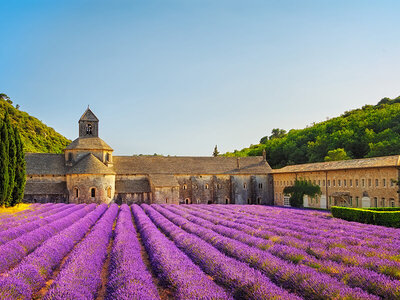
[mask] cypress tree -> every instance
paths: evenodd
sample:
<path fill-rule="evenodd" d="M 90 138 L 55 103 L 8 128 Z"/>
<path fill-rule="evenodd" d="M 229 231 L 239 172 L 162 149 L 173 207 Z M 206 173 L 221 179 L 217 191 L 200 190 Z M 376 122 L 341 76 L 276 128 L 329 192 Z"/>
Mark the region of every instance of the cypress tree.
<path fill-rule="evenodd" d="M 12 194 L 11 201 L 10 205 L 13 206 L 21 202 L 23 198 L 25 185 L 26 181 L 26 164 L 24 154 L 23 145 L 20 134 L 17 128 L 14 128 L 14 136 L 16 151 L 16 160 L 15 179 L 15 183 Z"/>
<path fill-rule="evenodd" d="M 9 176 L 9 185 L 7 198 L 7 203 L 4 203 L 8 206 L 11 202 L 12 193 L 14 188 L 15 183 L 16 163 L 16 151 L 15 138 L 13 126 L 11 125 L 8 113 L 5 114 L 4 123 L 6 124 L 8 132 L 8 138 L 9 152 L 8 150 L 9 158 L 9 164 L 8 168 Z"/>
<path fill-rule="evenodd" d="M 1 122 L 0 129 L 0 205 L 3 206 L 8 204 L 9 186 L 9 169 L 8 171 L 9 163 L 9 150 L 8 131 L 8 127 L 5 122 Z"/>

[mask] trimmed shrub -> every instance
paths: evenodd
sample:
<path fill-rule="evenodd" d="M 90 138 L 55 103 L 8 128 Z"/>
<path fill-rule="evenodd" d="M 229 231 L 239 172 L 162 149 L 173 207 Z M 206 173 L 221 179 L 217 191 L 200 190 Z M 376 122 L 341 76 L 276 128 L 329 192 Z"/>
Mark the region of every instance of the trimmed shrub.
<path fill-rule="evenodd" d="M 370 208 L 366 209 L 356 208 L 341 207 L 333 206 L 331 209 L 332 214 L 334 217 L 343 219 L 348 221 L 352 221 L 369 224 L 400 228 L 400 210 L 397 208 Z"/>

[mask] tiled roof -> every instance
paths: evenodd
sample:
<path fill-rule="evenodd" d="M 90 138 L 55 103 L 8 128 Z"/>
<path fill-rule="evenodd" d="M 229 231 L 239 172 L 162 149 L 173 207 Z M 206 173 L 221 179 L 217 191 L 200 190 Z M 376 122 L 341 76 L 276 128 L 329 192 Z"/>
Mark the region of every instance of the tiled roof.
<path fill-rule="evenodd" d="M 28 176 L 31 175 L 65 175 L 65 169 L 64 154 L 34 153 L 25 153 L 26 167 L 26 172 Z"/>
<path fill-rule="evenodd" d="M 262 157 L 241 157 L 239 160 L 239 169 L 237 166 L 237 157 L 173 157 L 151 156 L 113 156 L 114 169 L 117 174 L 189 174 L 211 174 L 265 174 L 269 173 L 271 169 L 269 165 L 264 161 Z"/>
<path fill-rule="evenodd" d="M 336 161 L 304 164 L 287 166 L 283 168 L 273 170 L 272 173 L 281 173 L 304 172 L 320 171 L 331 170 L 356 169 L 363 168 L 388 167 L 400 166 L 400 155 L 395 155 L 393 156 L 377 157 L 371 158 L 359 159 Z"/>
<path fill-rule="evenodd" d="M 92 154 L 90 153 L 86 155 L 73 166 L 67 170 L 67 174 L 95 174 L 110 175 L 114 175 L 115 173 L 113 170 L 105 165 L 96 157 Z"/>
<path fill-rule="evenodd" d="M 105 142 L 100 138 L 98 137 L 81 137 L 76 139 L 64 149 L 67 150 L 102 150 L 113 151 L 113 149 Z"/>
<path fill-rule="evenodd" d="M 66 186 L 66 182 L 40 182 L 28 181 L 26 182 L 24 194 L 36 195 L 40 195 L 49 194 L 53 195 L 58 194 L 68 194 Z"/>
<path fill-rule="evenodd" d="M 147 192 L 151 192 L 151 191 L 148 179 L 143 178 L 143 179 L 122 180 L 117 180 L 115 183 L 115 189 L 117 193 L 136 193 Z"/>
<path fill-rule="evenodd" d="M 173 175 L 163 174 L 151 174 L 149 177 L 150 183 L 152 186 L 157 187 L 175 187 L 179 186 L 179 185 L 176 179 Z"/>

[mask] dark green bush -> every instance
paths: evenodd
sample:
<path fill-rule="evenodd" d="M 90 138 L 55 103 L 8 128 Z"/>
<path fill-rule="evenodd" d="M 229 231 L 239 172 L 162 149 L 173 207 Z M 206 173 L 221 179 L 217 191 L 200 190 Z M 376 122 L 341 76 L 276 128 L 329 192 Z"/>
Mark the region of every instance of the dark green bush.
<path fill-rule="evenodd" d="M 369 224 L 380 225 L 390 227 L 400 228 L 400 211 L 396 208 L 373 208 L 363 209 L 357 208 L 339 207 L 333 206 L 331 209 L 332 214 L 334 217 L 343 219 L 348 221 L 352 221 Z"/>

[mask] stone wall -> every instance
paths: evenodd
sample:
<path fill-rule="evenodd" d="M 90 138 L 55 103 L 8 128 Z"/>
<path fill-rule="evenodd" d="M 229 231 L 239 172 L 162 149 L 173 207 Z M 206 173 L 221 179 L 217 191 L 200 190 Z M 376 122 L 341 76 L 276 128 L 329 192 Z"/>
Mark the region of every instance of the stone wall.
<path fill-rule="evenodd" d="M 363 207 L 363 202 L 365 207 L 370 200 L 370 207 L 396 206 L 400 206 L 398 190 L 398 186 L 391 181 L 399 179 L 399 172 L 397 168 L 393 167 L 383 167 L 379 168 L 370 168 L 308 172 L 286 173 L 273 173 L 274 183 L 274 203 L 277 205 L 284 205 L 284 199 L 283 190 L 285 186 L 293 185 L 295 178 L 310 180 L 315 184 L 319 185 L 323 194 L 315 199 L 306 198 L 307 205 L 311 207 L 328 208 L 334 205 L 338 205 L 339 199 L 333 195 L 340 193 L 344 193 L 348 194 L 348 205 L 352 207 Z"/>
<path fill-rule="evenodd" d="M 66 176 L 67 186 L 70 195 L 69 202 L 72 203 L 105 203 L 109 204 L 114 198 L 115 190 L 115 175 L 100 175 L 78 174 L 70 174 Z M 93 198 L 91 192 L 94 187 L 95 191 L 95 195 Z M 109 195 L 108 193 L 108 189 L 111 188 Z M 76 193 L 76 189 L 78 189 L 78 196 Z"/>

